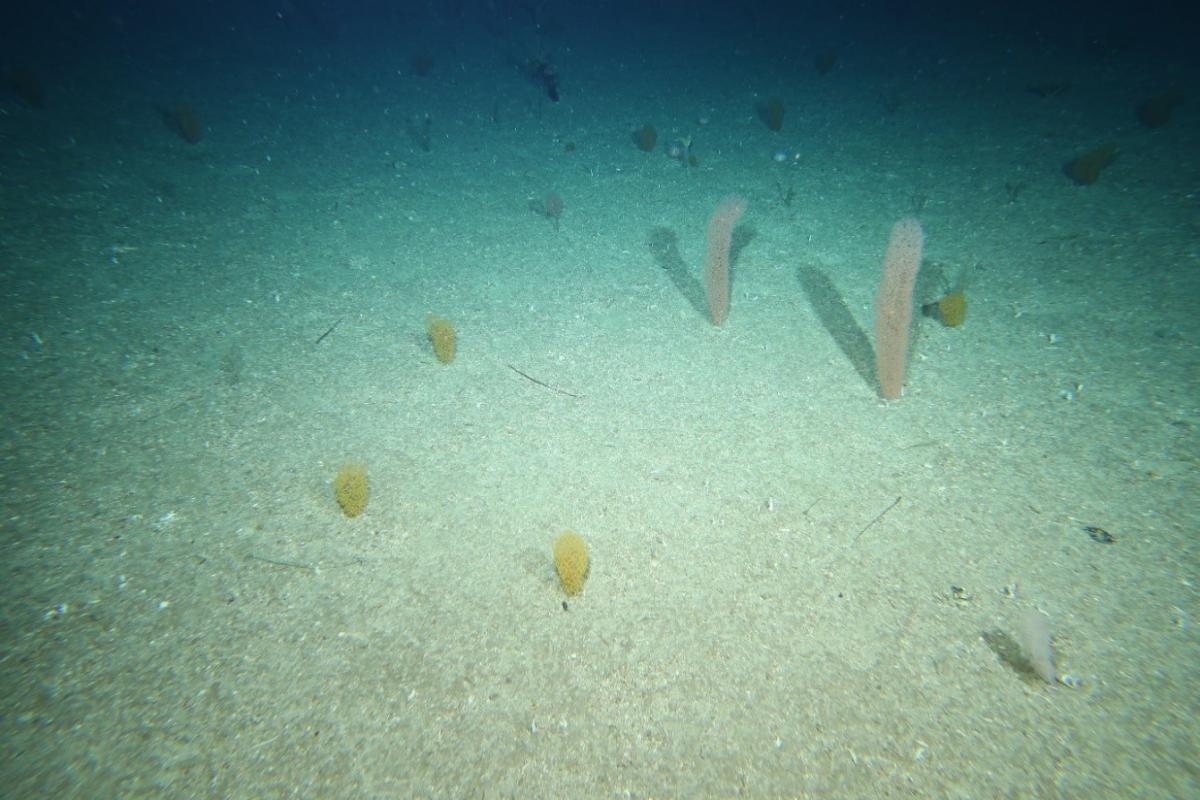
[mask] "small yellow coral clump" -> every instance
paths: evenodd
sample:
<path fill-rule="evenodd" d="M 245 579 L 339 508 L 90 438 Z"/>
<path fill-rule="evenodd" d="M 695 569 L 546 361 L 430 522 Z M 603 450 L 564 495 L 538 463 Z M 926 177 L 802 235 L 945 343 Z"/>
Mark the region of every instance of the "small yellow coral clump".
<path fill-rule="evenodd" d="M 965 295 L 961 290 L 946 295 L 938 301 L 938 315 L 943 324 L 949 327 L 955 327 L 960 325 L 964 322 L 967 307 Z"/>
<path fill-rule="evenodd" d="M 335 499 L 347 517 L 355 517 L 364 510 L 368 497 L 368 486 L 365 466 L 360 464 L 345 464 L 339 468 L 333 482 Z"/>
<path fill-rule="evenodd" d="M 555 540 L 553 547 L 554 562 L 562 588 L 567 595 L 575 595 L 581 590 L 588 571 L 588 555 L 586 546 L 582 538 L 574 532 L 566 531 Z"/>
<path fill-rule="evenodd" d="M 449 321 L 431 314 L 426 320 L 426 330 L 436 356 L 439 362 L 446 364 L 450 363 L 455 357 L 456 343 L 456 332 L 452 325 Z"/>

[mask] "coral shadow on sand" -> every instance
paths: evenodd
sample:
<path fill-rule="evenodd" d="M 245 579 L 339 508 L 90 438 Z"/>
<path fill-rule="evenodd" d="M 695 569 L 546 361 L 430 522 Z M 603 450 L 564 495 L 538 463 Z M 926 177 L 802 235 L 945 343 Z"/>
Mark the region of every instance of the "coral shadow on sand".
<path fill-rule="evenodd" d="M 875 387 L 877 381 L 874 366 L 874 356 L 871 341 L 855 320 L 845 301 L 826 274 L 815 267 L 801 266 L 798 271 L 799 281 L 821 323 L 858 373 L 867 386 Z"/>

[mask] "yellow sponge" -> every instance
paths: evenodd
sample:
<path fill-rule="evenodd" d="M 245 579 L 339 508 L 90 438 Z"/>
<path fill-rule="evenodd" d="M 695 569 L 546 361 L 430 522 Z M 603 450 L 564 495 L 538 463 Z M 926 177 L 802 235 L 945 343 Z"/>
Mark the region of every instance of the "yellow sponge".
<path fill-rule="evenodd" d="M 355 517 L 364 510 L 368 497 L 368 486 L 365 466 L 360 464 L 345 464 L 339 468 L 333 482 L 335 498 L 347 517 Z"/>
<path fill-rule="evenodd" d="M 581 590 L 588 571 L 588 555 L 586 546 L 582 538 L 574 532 L 566 531 L 555 540 L 553 547 L 554 562 L 562 588 L 567 595 L 575 595 Z"/>
<path fill-rule="evenodd" d="M 956 327 L 962 325 L 967 311 L 967 303 L 964 292 L 960 289 L 950 293 L 935 301 L 922 305 L 922 313 L 926 316 L 939 320 L 947 327 Z"/>
<path fill-rule="evenodd" d="M 456 348 L 456 333 L 454 327 L 449 321 L 431 314 L 426 320 L 426 330 L 436 357 L 443 364 L 447 364 L 454 360 Z"/>
<path fill-rule="evenodd" d="M 960 290 L 951 293 L 941 298 L 938 302 L 939 319 L 948 327 L 956 327 L 962 324 L 965 318 L 967 306 L 964 292 Z"/>

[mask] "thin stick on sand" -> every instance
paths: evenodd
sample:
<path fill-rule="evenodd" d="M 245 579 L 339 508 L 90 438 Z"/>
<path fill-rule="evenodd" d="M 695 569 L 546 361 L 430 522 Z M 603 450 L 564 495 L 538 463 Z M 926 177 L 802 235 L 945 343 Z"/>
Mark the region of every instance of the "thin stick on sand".
<path fill-rule="evenodd" d="M 246 555 L 248 559 L 262 562 L 278 566 L 296 568 L 305 570 L 315 572 L 316 568 L 312 565 L 297 561 L 273 558 L 252 553 Z"/>
<path fill-rule="evenodd" d="M 882 511 L 859 531 L 854 538 L 852 543 L 856 543 L 867 530 L 877 523 L 891 510 L 899 503 L 902 497 L 898 496 L 889 506 Z"/>
<path fill-rule="evenodd" d="M 339 319 L 332 324 L 329 328 L 316 339 L 315 344 L 319 344 L 328 336 L 339 326 L 343 319 Z"/>
<path fill-rule="evenodd" d="M 584 396 L 550 384 L 536 378 L 519 369 L 511 364 L 506 364 L 510 369 L 533 383 L 558 393 L 582 400 Z"/>

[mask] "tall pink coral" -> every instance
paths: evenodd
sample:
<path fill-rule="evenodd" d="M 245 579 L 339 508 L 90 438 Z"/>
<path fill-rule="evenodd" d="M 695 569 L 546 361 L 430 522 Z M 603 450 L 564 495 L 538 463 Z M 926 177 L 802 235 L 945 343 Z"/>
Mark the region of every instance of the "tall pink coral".
<path fill-rule="evenodd" d="M 733 228 L 746 210 L 746 200 L 737 196 L 728 196 L 721 200 L 709 220 L 707 232 L 707 248 L 705 266 L 705 289 L 712 323 L 718 326 L 722 324 L 728 312 L 730 293 L 729 267 Z"/>
<path fill-rule="evenodd" d="M 920 222 L 913 218 L 903 218 L 893 226 L 884 259 L 882 279 L 875 300 L 875 345 L 876 369 L 882 396 L 886 399 L 896 399 L 900 397 L 905 374 L 909 327 L 911 322 L 913 304 L 912 295 L 922 256 L 924 236 Z"/>

